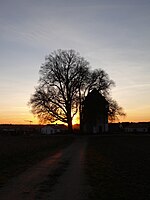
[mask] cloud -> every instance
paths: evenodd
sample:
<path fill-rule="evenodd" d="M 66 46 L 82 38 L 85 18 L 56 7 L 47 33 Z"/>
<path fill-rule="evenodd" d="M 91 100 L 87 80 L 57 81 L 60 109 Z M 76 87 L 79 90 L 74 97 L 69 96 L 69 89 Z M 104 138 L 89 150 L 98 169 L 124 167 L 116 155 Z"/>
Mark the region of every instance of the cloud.
<path fill-rule="evenodd" d="M 139 90 L 145 90 L 143 91 L 147 90 L 146 91 L 150 90 L 150 83 L 146 83 L 142 84 L 138 84 L 128 85 L 126 87 L 116 88 L 112 89 L 116 92 L 118 92 L 125 91 L 123 92 L 128 91 L 129 93 L 129 90 L 136 90 L 134 89 Z"/>

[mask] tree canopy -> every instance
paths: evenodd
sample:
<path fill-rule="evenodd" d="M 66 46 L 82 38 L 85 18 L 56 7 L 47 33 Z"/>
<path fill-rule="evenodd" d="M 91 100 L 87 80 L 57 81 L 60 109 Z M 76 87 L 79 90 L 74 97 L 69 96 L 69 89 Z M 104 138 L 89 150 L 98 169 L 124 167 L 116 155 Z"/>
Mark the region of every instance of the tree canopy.
<path fill-rule="evenodd" d="M 72 128 L 72 120 L 78 111 L 78 109 L 80 114 L 82 110 L 82 102 L 87 94 L 95 88 L 102 94 L 108 98 L 111 87 L 114 86 L 114 81 L 110 80 L 108 74 L 104 70 L 100 69 L 91 70 L 89 62 L 87 61 L 76 52 L 73 50 L 57 50 L 48 55 L 45 59 L 45 63 L 41 65 L 40 72 L 39 85 L 35 89 L 35 93 L 31 96 L 29 104 L 31 105 L 32 111 L 42 122 L 48 122 L 46 121 L 54 122 L 58 120 L 64 123 L 68 123 L 68 128 L 71 132 Z M 114 112 L 112 108 L 110 113 L 111 119 L 115 119 L 115 114 L 120 115 L 123 113 L 121 109 L 118 105 L 116 101 L 111 101 L 111 104 L 115 111 L 120 110 L 120 112 Z"/>

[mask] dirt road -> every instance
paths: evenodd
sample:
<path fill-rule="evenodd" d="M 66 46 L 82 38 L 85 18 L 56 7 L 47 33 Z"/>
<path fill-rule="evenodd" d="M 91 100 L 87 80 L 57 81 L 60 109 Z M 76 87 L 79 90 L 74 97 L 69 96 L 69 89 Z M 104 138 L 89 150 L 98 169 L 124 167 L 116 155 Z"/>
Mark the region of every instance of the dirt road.
<path fill-rule="evenodd" d="M 65 149 L 61 150 L 52 156 L 42 161 L 36 165 L 32 167 L 19 176 L 12 179 L 5 187 L 1 188 L 0 193 L 0 199 L 5 200 L 11 200 L 9 199 L 16 200 L 49 200 L 47 199 L 54 200 L 83 200 L 87 199 L 87 190 L 84 173 L 84 157 L 87 144 L 86 138 L 79 137 L 75 139 L 72 145 L 71 145 Z"/>

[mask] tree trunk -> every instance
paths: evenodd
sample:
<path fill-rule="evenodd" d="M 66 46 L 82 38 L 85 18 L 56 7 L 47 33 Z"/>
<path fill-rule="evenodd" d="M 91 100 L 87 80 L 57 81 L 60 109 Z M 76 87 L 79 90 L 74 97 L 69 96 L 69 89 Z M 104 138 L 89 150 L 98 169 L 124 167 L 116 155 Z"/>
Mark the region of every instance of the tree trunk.
<path fill-rule="evenodd" d="M 79 116 L 80 130 L 80 134 L 82 131 L 82 106 L 81 103 L 82 105 L 81 96 L 81 92 L 79 87 Z"/>
<path fill-rule="evenodd" d="M 72 133 L 72 122 L 71 111 L 71 107 L 72 106 L 68 105 L 68 109 L 66 110 L 68 110 L 67 117 L 68 129 L 69 133 Z"/>
<path fill-rule="evenodd" d="M 69 133 L 72 133 L 73 129 L 72 128 L 72 119 L 68 119 L 68 129 Z"/>

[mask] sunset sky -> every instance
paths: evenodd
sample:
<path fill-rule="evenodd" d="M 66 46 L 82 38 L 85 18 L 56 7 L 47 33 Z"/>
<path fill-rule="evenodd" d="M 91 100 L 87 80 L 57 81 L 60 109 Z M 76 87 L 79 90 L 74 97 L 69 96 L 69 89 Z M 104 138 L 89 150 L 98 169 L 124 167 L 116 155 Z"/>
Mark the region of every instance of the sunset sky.
<path fill-rule="evenodd" d="M 38 82 L 39 76 L 39 70 L 42 63 L 44 64 L 45 56 L 57 49 L 73 49 L 90 62 L 91 68 L 103 68 L 109 75 L 109 77 L 115 81 L 116 87 L 112 89 L 111 95 L 124 109 L 127 114 L 126 118 L 121 119 L 121 121 L 150 121 L 150 0 L 0 0 L 0 123 L 28 123 L 28 120 L 33 120 L 33 124 L 39 122 L 33 117 L 27 104 L 34 89 Z"/>

